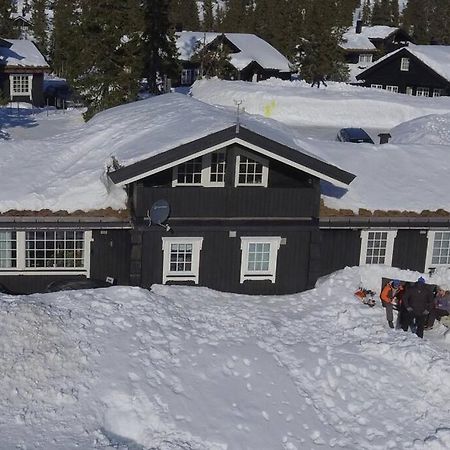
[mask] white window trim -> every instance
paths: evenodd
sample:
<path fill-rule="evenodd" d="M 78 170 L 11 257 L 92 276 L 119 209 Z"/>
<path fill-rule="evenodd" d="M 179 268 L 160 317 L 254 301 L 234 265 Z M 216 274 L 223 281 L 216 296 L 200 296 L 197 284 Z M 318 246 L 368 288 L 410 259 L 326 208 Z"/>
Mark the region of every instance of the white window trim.
<path fill-rule="evenodd" d="M 442 95 L 443 90 L 439 88 L 434 88 L 433 91 L 433 97 L 441 97 Z"/>
<path fill-rule="evenodd" d="M 359 57 L 358 64 L 368 64 L 372 63 L 373 59 L 373 55 L 369 53 L 361 53 L 363 54 L 359 54 Z"/>
<path fill-rule="evenodd" d="M 83 275 L 89 278 L 90 276 L 90 259 L 92 236 L 92 231 L 88 230 L 84 232 L 84 266 L 81 268 L 38 268 L 26 267 L 26 231 L 16 231 L 16 267 L 12 268 L 0 268 L 0 275 Z M 71 230 L 60 230 L 63 231 L 73 231 Z M 81 230 L 72 230 L 76 232 Z M 29 230 L 32 231 L 40 231 L 38 230 Z"/>
<path fill-rule="evenodd" d="M 32 87 L 33 75 L 22 74 L 16 73 L 18 74 L 10 74 L 9 78 L 10 86 L 10 98 L 13 99 L 14 97 L 21 96 L 28 96 L 31 101 L 32 99 Z M 13 85 L 14 85 L 13 81 L 14 77 L 28 77 L 28 91 L 26 92 L 18 92 L 14 91 Z"/>
<path fill-rule="evenodd" d="M 163 263 L 163 277 L 162 282 L 165 284 L 170 281 L 192 281 L 197 285 L 199 282 L 199 274 L 200 252 L 202 248 L 203 237 L 162 237 Z M 170 248 L 171 244 L 192 244 L 192 258 L 191 271 L 187 272 L 180 272 L 170 271 Z"/>
<path fill-rule="evenodd" d="M 409 71 L 410 65 L 410 58 L 406 57 L 402 57 L 400 63 L 400 71 Z"/>
<path fill-rule="evenodd" d="M 247 280 L 269 280 L 274 284 L 276 280 L 276 275 L 278 251 L 282 240 L 281 236 L 264 236 L 250 237 L 246 236 L 241 238 L 241 259 L 240 282 L 242 284 Z M 270 243 L 270 252 L 269 269 L 266 271 L 248 271 L 249 243 Z"/>
<path fill-rule="evenodd" d="M 212 153 L 226 153 L 226 149 L 224 147 L 223 151 L 220 150 L 206 154 L 201 156 L 202 160 L 201 181 L 198 183 L 182 183 L 178 182 L 178 171 L 179 165 L 173 167 L 172 172 L 172 187 L 182 186 L 186 186 L 219 187 L 225 187 L 225 181 L 221 182 L 211 182 L 210 179 L 211 173 L 211 169 Z M 189 160 L 183 163 L 188 162 Z"/>
<path fill-rule="evenodd" d="M 423 97 L 429 97 L 430 95 L 430 89 L 426 87 L 417 87 L 416 90 L 416 96 Z M 427 95 L 424 95 L 425 94 Z"/>
<path fill-rule="evenodd" d="M 369 265 L 373 264 L 366 264 L 366 260 L 368 245 L 368 237 L 370 232 L 388 232 L 387 239 L 386 252 L 385 257 L 385 261 L 384 265 L 391 266 L 392 264 L 393 252 L 394 246 L 394 242 L 397 235 L 397 230 L 373 229 L 368 230 L 361 230 L 361 236 L 360 234 L 361 242 L 360 260 L 359 264 L 360 266 Z"/>
<path fill-rule="evenodd" d="M 240 149 L 238 154 L 236 155 L 235 166 L 235 182 L 234 187 L 242 186 L 249 187 L 253 186 L 254 187 L 268 187 L 268 175 L 269 173 L 268 160 L 256 154 L 251 153 L 244 150 Z M 258 184 L 252 183 L 239 183 L 239 171 L 240 157 L 243 156 L 253 160 L 262 165 L 262 182 Z"/>
<path fill-rule="evenodd" d="M 399 91 L 399 90 L 398 86 L 392 85 L 386 85 L 386 91 L 394 93 L 398 93 Z"/>
<path fill-rule="evenodd" d="M 435 236 L 437 232 L 450 232 L 450 229 L 444 229 L 442 230 L 433 230 L 428 231 L 427 236 L 428 244 L 427 242 L 427 247 L 424 271 L 428 272 L 431 269 L 450 267 L 450 264 L 432 264 L 432 259 L 434 244 Z"/>
<path fill-rule="evenodd" d="M 383 85 L 379 84 L 371 84 L 371 88 L 378 89 L 383 89 Z"/>

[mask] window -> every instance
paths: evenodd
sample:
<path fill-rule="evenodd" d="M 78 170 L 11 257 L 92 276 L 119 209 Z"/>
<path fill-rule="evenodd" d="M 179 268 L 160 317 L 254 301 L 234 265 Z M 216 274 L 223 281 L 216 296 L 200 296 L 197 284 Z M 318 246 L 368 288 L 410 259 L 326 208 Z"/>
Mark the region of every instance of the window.
<path fill-rule="evenodd" d="M 420 96 L 429 97 L 429 89 L 427 88 L 422 87 L 418 87 L 416 90 L 416 96 Z"/>
<path fill-rule="evenodd" d="M 246 280 L 269 280 L 274 284 L 276 277 L 277 256 L 281 241 L 281 237 L 241 237 L 241 252 L 242 250 L 240 282 L 242 283 Z"/>
<path fill-rule="evenodd" d="M 181 185 L 188 186 L 193 186 L 219 187 L 225 185 L 226 159 L 226 154 L 225 150 L 221 150 L 198 157 L 180 164 L 173 169 L 173 180 L 172 185 L 175 186 Z"/>
<path fill-rule="evenodd" d="M 379 264 L 391 265 L 392 261 L 394 242 L 397 232 L 398 231 L 375 231 L 361 230 L 361 242 L 360 265 Z"/>
<path fill-rule="evenodd" d="M 398 93 L 398 86 L 388 85 L 386 85 L 386 90 L 389 92 Z"/>
<path fill-rule="evenodd" d="M 410 59 L 408 58 L 401 58 L 400 70 L 403 71 L 409 71 L 410 63 Z"/>
<path fill-rule="evenodd" d="M 16 95 L 22 95 L 27 96 L 31 95 L 32 76 L 26 75 L 10 75 L 10 92 L 11 96 Z"/>
<path fill-rule="evenodd" d="M 262 186 L 267 187 L 268 179 L 268 162 L 256 155 L 250 155 L 243 152 L 236 157 L 236 171 L 235 186 Z"/>
<path fill-rule="evenodd" d="M 16 254 L 17 250 L 16 245 L 16 233 L 9 231 L 0 231 L 0 269 L 7 268 L 12 268 L 16 267 L 16 261 L 17 263 Z"/>
<path fill-rule="evenodd" d="M 438 97 L 442 96 L 442 94 L 443 90 L 441 89 L 435 88 L 437 89 L 433 89 L 433 97 Z"/>
<path fill-rule="evenodd" d="M 359 64 L 367 64 L 372 63 L 372 54 L 360 54 L 359 57 Z"/>
<path fill-rule="evenodd" d="M 371 88 L 379 89 L 383 89 L 383 85 L 379 84 L 371 84 Z"/>
<path fill-rule="evenodd" d="M 199 270 L 200 252 L 202 247 L 203 237 L 172 238 L 162 238 L 163 260 L 163 285 L 170 281 L 192 281 L 197 285 L 199 281 Z"/>
<path fill-rule="evenodd" d="M 31 273 L 71 273 L 89 275 L 90 251 L 90 243 L 92 235 L 91 231 L 83 231 L 56 230 L 52 231 L 0 231 L 0 271 L 11 273 L 20 273 L 24 272 Z"/>
<path fill-rule="evenodd" d="M 412 97 L 413 93 L 413 88 L 408 86 L 407 88 L 406 86 L 406 95 L 411 95 Z"/>
<path fill-rule="evenodd" d="M 428 231 L 428 242 L 426 259 L 425 268 L 427 271 L 434 268 L 441 267 L 450 267 L 450 231 Z"/>

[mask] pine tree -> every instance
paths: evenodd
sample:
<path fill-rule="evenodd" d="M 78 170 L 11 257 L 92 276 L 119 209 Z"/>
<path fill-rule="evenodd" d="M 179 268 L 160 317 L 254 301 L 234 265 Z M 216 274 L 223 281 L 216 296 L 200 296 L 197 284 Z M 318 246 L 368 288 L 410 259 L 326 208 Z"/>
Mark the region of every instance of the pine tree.
<path fill-rule="evenodd" d="M 363 24 L 367 25 L 371 25 L 372 23 L 372 13 L 371 4 L 370 0 L 366 0 L 364 3 L 362 11 L 362 20 Z M 394 0 L 396 1 L 398 0 Z"/>
<path fill-rule="evenodd" d="M 226 32 L 232 32 L 243 33 L 247 32 L 249 23 L 253 10 L 253 2 L 250 0 L 226 0 L 225 13 L 221 25 L 222 29 Z"/>
<path fill-rule="evenodd" d="M 373 7 L 372 14 L 372 25 L 392 25 L 391 20 L 390 7 L 389 0 L 375 0 Z"/>
<path fill-rule="evenodd" d="M 202 26 L 202 30 L 205 31 L 210 32 L 215 30 L 215 22 L 213 10 L 212 0 L 203 0 L 202 9 L 203 15 Z"/>
<path fill-rule="evenodd" d="M 15 11 L 15 7 L 10 0 L 0 0 L 0 37 L 5 38 L 16 38 L 18 35 L 18 30 L 16 30 L 11 19 L 11 14 Z"/>
<path fill-rule="evenodd" d="M 141 61 L 138 54 L 139 42 L 139 31 L 136 12 L 138 7 L 135 0 L 124 0 L 120 2 L 113 0 L 102 0 L 96 3 L 89 0 L 82 0 L 81 20 L 80 24 L 83 38 L 78 44 L 80 48 L 81 73 L 74 81 L 78 91 L 83 97 L 88 108 L 85 118 L 89 119 L 92 115 L 101 110 L 127 102 L 135 100 L 138 92 L 140 75 L 142 70 Z"/>
<path fill-rule="evenodd" d="M 407 5 L 403 12 L 403 25 L 410 35 L 416 44 L 429 44 L 431 40 L 429 22 L 430 24 L 430 16 L 432 13 L 433 0 L 409 0 Z"/>
<path fill-rule="evenodd" d="M 169 15 L 171 24 L 177 28 L 181 28 L 183 30 L 198 31 L 200 27 L 199 16 L 196 0 L 172 0 L 170 3 L 170 13 Z"/>
<path fill-rule="evenodd" d="M 36 44 L 39 49 L 44 55 L 48 55 L 48 24 L 46 11 L 48 6 L 47 0 L 34 0 L 32 10 L 32 29 L 34 40 Z"/>
<path fill-rule="evenodd" d="M 143 0 L 141 5 L 143 14 L 144 22 L 141 45 L 146 77 L 147 77 L 149 92 L 156 94 L 161 92 L 158 80 L 164 78 L 165 76 L 174 77 L 178 76 L 178 60 L 173 31 L 170 26 L 169 17 L 169 0 Z"/>
<path fill-rule="evenodd" d="M 391 24 L 394 26 L 399 26 L 399 15 L 400 17 L 399 11 L 399 7 L 398 0 L 390 0 L 390 8 Z"/>

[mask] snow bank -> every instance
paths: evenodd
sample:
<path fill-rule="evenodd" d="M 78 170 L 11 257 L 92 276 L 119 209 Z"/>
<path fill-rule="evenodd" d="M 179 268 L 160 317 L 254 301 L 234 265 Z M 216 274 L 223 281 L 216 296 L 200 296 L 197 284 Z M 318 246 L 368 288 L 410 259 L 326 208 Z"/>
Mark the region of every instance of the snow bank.
<path fill-rule="evenodd" d="M 242 105 L 247 112 L 273 118 L 288 125 L 295 126 L 311 125 L 315 126 L 352 127 L 391 128 L 401 123 L 424 115 L 449 112 L 450 104 L 450 97 L 422 98 L 392 93 L 386 91 L 347 85 L 343 83 L 328 83 L 328 87 L 312 88 L 307 83 L 300 81 L 291 82 L 273 79 L 255 83 L 211 79 L 195 81 L 191 91 L 194 97 L 207 103 L 235 107 L 235 100 L 243 100 Z"/>
<path fill-rule="evenodd" d="M 352 294 L 361 285 L 379 291 L 382 275 L 413 280 L 420 274 L 387 267 L 345 268 L 321 280 L 315 289 L 301 294 L 278 297 L 253 297 L 221 293 L 204 288 L 153 286 L 152 291 L 123 287 L 16 297 L 0 296 L 0 331 L 2 335 L 0 357 L 0 447 L 57 449 L 132 448 L 220 450 L 229 449 L 407 449 L 448 449 L 450 411 L 448 400 L 450 394 L 449 333 L 442 325 L 426 332 L 424 341 L 410 333 L 388 329 L 382 305 L 369 308 L 358 301 Z M 431 281 L 450 284 L 450 271 L 441 271 Z"/>
<path fill-rule="evenodd" d="M 408 144 L 427 144 L 450 145 L 450 113 L 445 114 L 433 114 L 402 123 L 391 130 L 392 139 L 391 143 Z"/>

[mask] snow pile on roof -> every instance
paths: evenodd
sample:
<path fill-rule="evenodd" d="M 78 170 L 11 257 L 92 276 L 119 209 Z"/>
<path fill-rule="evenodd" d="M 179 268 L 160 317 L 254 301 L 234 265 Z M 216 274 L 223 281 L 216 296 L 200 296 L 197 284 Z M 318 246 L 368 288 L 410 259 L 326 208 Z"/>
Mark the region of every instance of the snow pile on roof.
<path fill-rule="evenodd" d="M 8 42 L 12 45 L 9 48 L 0 46 L 0 64 L 9 67 L 29 67 L 50 68 L 43 55 L 39 51 L 32 41 L 24 39 L 4 39 L 4 41 Z"/>
<path fill-rule="evenodd" d="M 376 47 L 374 45 L 367 36 L 361 34 L 357 34 L 353 31 L 346 31 L 343 36 L 343 40 L 340 46 L 345 49 L 352 50 L 367 50 L 372 52 L 376 51 Z"/>
<path fill-rule="evenodd" d="M 229 41 L 241 51 L 231 54 L 231 64 L 239 70 L 242 70 L 254 61 L 264 68 L 269 69 L 276 69 L 282 72 L 291 72 L 289 62 L 281 53 L 268 43 L 254 34 L 234 33 L 223 33 Z M 222 33 L 184 32 L 180 32 L 176 34 L 177 39 L 176 44 L 180 54 L 180 59 L 186 61 L 190 59 L 198 49 L 199 45 L 208 44 L 221 35 Z"/>
<path fill-rule="evenodd" d="M 390 143 L 409 144 L 433 144 L 450 146 L 450 113 L 445 114 L 434 114 L 418 118 L 401 124 L 391 130 L 392 139 Z"/>
<path fill-rule="evenodd" d="M 450 97 L 432 98 L 415 97 L 392 93 L 383 90 L 351 86 L 344 83 L 327 83 L 329 87 L 317 89 L 302 81 L 287 81 L 272 79 L 256 83 L 237 81 L 226 81 L 215 79 L 196 81 L 190 90 L 195 98 L 211 104 L 228 106 L 235 108 L 235 100 L 243 100 L 242 106 L 247 112 L 273 118 L 288 125 L 295 126 L 311 125 L 318 126 L 389 128 L 417 117 L 435 113 L 444 113 L 450 110 Z"/>
<path fill-rule="evenodd" d="M 420 274 L 387 267 L 349 268 L 329 276 L 313 290 L 300 294 L 278 297 L 252 297 L 222 293 L 202 288 L 154 286 L 150 292 L 137 288 L 118 287 L 18 297 L 0 296 L 1 366 L 0 391 L 0 447 L 5 448 L 43 448 L 50 450 L 134 448 L 219 450 L 226 449 L 386 449 L 442 450 L 450 448 L 448 399 L 450 395 L 449 331 L 439 324 L 421 340 L 412 333 L 389 329 L 379 299 L 373 309 L 364 305 L 352 294 L 362 285 L 379 293 L 382 275 L 413 281 Z M 431 282 L 450 282 L 449 272 L 441 272 Z"/>

